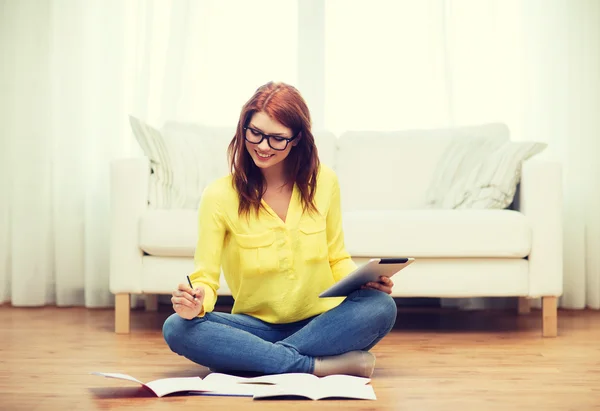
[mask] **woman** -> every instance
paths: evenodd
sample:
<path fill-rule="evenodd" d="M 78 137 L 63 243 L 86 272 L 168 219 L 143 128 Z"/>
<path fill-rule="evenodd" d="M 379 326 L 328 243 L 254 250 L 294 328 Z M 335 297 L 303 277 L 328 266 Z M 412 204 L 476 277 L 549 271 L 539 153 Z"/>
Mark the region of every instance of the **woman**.
<path fill-rule="evenodd" d="M 190 276 L 193 289 L 183 282 L 173 294 L 172 301 L 175 313 L 166 320 L 163 329 L 164 338 L 172 351 L 202 365 L 223 371 L 239 371 L 271 374 L 297 372 L 317 375 L 346 374 L 371 377 L 376 358 L 368 351 L 392 329 L 396 318 L 397 308 L 391 296 L 392 281 L 385 276 L 379 283 L 371 283 L 345 298 L 318 298 L 319 293 L 357 269 L 345 248 L 342 227 L 339 184 L 335 172 L 320 163 L 311 129 L 310 114 L 304 100 L 294 87 L 280 83 L 268 83 L 258 89 L 242 110 L 236 132 L 228 151 L 232 174 L 210 184 L 203 193 L 199 208 L 199 233 L 195 257 L 195 271 Z M 231 314 L 213 312 L 221 268 L 235 300 Z"/>

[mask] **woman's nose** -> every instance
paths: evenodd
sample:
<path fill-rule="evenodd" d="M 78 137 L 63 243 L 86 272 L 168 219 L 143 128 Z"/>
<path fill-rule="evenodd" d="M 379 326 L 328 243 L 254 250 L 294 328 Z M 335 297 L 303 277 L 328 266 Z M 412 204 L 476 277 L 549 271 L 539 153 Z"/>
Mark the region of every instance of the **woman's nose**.
<path fill-rule="evenodd" d="M 262 142 L 258 145 L 258 147 L 261 151 L 266 152 L 270 150 L 270 147 L 268 143 L 268 138 L 264 138 Z"/>

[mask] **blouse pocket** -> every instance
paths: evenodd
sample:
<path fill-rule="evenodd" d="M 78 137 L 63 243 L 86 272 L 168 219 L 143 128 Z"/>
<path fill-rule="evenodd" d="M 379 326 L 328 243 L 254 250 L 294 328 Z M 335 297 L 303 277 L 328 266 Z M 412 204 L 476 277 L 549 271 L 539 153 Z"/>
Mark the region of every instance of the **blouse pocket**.
<path fill-rule="evenodd" d="M 257 275 L 266 274 L 277 270 L 279 265 L 276 250 L 274 245 L 275 239 L 275 234 L 272 230 L 257 234 L 236 234 L 235 238 L 239 248 L 241 275 Z"/>
<path fill-rule="evenodd" d="M 327 259 L 328 255 L 328 249 L 326 229 L 326 224 L 324 218 L 318 218 L 314 219 L 309 217 L 303 220 L 299 226 L 301 251 L 305 261 L 310 262 L 318 262 Z"/>

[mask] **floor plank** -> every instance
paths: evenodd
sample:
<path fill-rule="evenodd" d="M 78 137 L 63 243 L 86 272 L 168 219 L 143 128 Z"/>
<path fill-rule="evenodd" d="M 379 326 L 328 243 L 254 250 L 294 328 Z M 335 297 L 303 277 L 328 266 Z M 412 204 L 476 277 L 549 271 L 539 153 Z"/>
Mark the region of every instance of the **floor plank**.
<path fill-rule="evenodd" d="M 170 352 L 161 338 L 161 324 L 170 313 L 163 306 L 158 312 L 132 311 L 131 335 L 116 335 L 113 329 L 113 311 L 78 308 L 15 308 L 0 305 L 0 410 L 55 410 L 62 409 L 85 410 L 122 409 L 162 410 L 167 409 L 234 409 L 238 410 L 325 409 L 344 407 L 350 409 L 420 410 L 585 410 L 600 409 L 600 311 L 559 311 L 558 338 L 541 338 L 541 312 L 537 309 L 526 315 L 503 311 L 467 312 L 436 310 L 401 309 L 395 329 L 373 351 L 377 356 L 377 368 L 372 382 L 378 401 L 254 401 L 250 398 L 179 396 L 155 398 L 142 389 L 118 381 L 89 375 L 91 371 L 124 372 L 144 381 L 167 377 L 205 375 L 208 371 Z"/>

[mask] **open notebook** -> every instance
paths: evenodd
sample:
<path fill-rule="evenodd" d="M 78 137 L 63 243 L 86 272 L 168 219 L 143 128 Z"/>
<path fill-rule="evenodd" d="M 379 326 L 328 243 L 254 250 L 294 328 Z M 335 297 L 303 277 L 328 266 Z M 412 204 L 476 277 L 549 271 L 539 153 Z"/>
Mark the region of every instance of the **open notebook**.
<path fill-rule="evenodd" d="M 165 378 L 144 383 L 133 377 L 126 374 L 114 373 L 91 372 L 95 375 L 123 380 L 135 383 L 145 387 L 159 397 L 175 393 L 185 393 L 199 395 L 246 396 L 261 399 L 280 397 L 296 397 L 307 398 L 315 400 L 327 398 L 343 398 L 376 400 L 376 396 L 371 385 L 368 385 L 371 379 L 345 375 L 334 375 L 320 378 L 310 374 L 297 373 L 279 374 L 248 378 L 219 373 L 208 374 L 204 379 L 197 377 Z"/>

